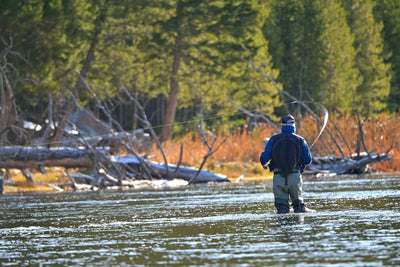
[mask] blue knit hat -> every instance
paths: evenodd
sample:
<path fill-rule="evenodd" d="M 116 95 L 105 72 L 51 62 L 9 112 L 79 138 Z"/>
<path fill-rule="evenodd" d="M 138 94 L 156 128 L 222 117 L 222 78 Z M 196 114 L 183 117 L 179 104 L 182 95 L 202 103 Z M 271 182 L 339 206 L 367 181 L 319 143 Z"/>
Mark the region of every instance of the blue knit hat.
<path fill-rule="evenodd" d="M 283 123 L 281 124 L 291 124 L 295 123 L 295 121 L 294 117 L 290 115 L 287 115 L 283 117 L 281 122 Z"/>

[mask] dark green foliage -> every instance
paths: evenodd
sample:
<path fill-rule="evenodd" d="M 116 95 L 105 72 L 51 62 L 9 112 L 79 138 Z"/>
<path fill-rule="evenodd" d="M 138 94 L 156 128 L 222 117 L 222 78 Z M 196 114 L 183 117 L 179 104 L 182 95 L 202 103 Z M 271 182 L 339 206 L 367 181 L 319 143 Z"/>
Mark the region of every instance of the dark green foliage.
<path fill-rule="evenodd" d="M 342 112 L 349 109 L 351 105 L 350 83 L 358 85 L 355 67 L 355 53 L 352 46 L 353 38 L 347 25 L 345 12 L 338 1 L 330 0 L 326 1 L 310 0 L 304 1 L 290 0 L 272 1 L 272 13 L 271 17 L 264 26 L 264 33 L 271 44 L 268 49 L 273 56 L 274 65 L 281 71 L 278 80 L 282 83 L 285 90 L 300 100 L 313 100 L 321 102 L 331 110 Z"/>
<path fill-rule="evenodd" d="M 176 120 L 182 121 L 196 119 L 201 110 L 206 116 L 220 118 L 208 124 L 212 127 L 223 125 L 237 125 L 238 118 L 245 120 L 245 116 L 230 116 L 238 111 L 226 100 L 227 96 L 251 111 L 258 111 L 273 118 L 275 111 L 281 109 L 283 99 L 278 96 L 278 91 L 268 79 L 252 68 L 250 61 L 277 81 L 284 90 L 301 100 L 314 100 L 322 103 L 332 111 L 344 112 L 354 110 L 351 88 L 356 92 L 357 104 L 364 115 L 375 115 L 388 107 L 393 111 L 399 110 L 400 100 L 400 27 L 400 11 L 399 2 L 395 0 L 272 0 L 264 1 L 222 0 L 175 0 L 171 1 L 159 0 L 0 0 L 0 52 L 10 48 L 19 54 L 9 54 L 2 68 L 10 79 L 17 104 L 28 116 L 40 118 L 47 107 L 48 93 L 53 94 L 57 100 L 68 96 L 67 90 L 74 90 L 78 77 L 77 71 L 87 70 L 86 81 L 100 99 L 117 98 L 120 86 L 126 86 L 130 92 L 141 100 L 156 126 L 162 124 L 171 86 L 171 79 L 175 78 L 179 83 Z M 118 111 L 119 117 L 128 116 L 125 124 L 135 126 L 133 109 L 126 108 L 128 112 Z M 90 103 L 91 95 L 84 87 L 77 95 L 81 104 Z M 177 54 L 180 58 L 178 71 L 173 75 L 173 61 Z M 89 66 L 82 67 L 89 55 L 91 59 Z"/>
<path fill-rule="evenodd" d="M 388 101 L 388 105 L 391 111 L 400 111 L 400 1 L 394 0 L 382 0 L 376 2 L 374 13 L 378 21 L 383 21 L 383 26 L 382 35 L 384 39 L 384 53 L 383 53 L 385 62 L 391 64 L 392 74 L 390 94 Z"/>
<path fill-rule="evenodd" d="M 383 52 L 384 43 L 381 34 L 383 28 L 383 24 L 375 19 L 372 12 L 375 5 L 375 1 L 369 0 L 343 0 L 343 4 L 347 11 L 348 23 L 354 36 L 354 41 L 353 45 L 356 51 L 356 65 L 362 77 L 362 81 L 360 85 L 354 88 L 357 92 L 356 97 L 360 111 L 366 116 L 370 115 L 373 116 L 386 109 L 388 98 L 390 91 L 390 65 L 384 62 L 385 56 Z"/>

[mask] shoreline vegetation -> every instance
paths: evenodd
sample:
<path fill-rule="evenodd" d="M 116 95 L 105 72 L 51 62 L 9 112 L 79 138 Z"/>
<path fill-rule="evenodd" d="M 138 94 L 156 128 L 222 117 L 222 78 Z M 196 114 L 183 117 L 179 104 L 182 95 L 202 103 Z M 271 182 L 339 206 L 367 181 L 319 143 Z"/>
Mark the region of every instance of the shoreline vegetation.
<path fill-rule="evenodd" d="M 400 42 L 400 1 L 315 1 L 229 1 L 128 1 L 122 8 L 119 1 L 5 1 L 1 4 L 0 81 L 0 143 L 4 157 L 0 158 L 0 195 L 4 178 L 6 195 L 10 189 L 21 190 L 25 187 L 31 190 L 54 182 L 52 189 L 69 184 L 71 188 L 113 188 L 120 186 L 135 186 L 137 182 L 146 180 L 156 183 L 171 177 L 183 179 L 189 184 L 207 181 L 198 179 L 203 170 L 223 175 L 231 180 L 270 177 L 271 173 L 262 169 L 259 162 L 263 141 L 280 130 L 278 117 L 290 113 L 296 117 L 298 133 L 306 138 L 315 161 L 323 157 L 317 167 L 310 166 L 309 173 L 331 173 L 400 172 L 399 126 L 400 104 L 400 59 L 398 49 Z M 61 148 L 83 150 L 84 156 L 62 155 L 63 163 L 53 159 L 62 152 L 48 153 Z M 131 157 L 137 162 L 116 162 L 113 155 Z M 192 167 L 189 175 L 180 175 L 178 166 Z M 45 160 L 38 154 L 38 150 L 45 150 Z M 334 169 L 331 159 L 337 160 L 339 167 Z M 174 164 L 174 172 L 169 172 L 169 164 Z M 36 153 L 24 154 L 25 149 Z"/>
<path fill-rule="evenodd" d="M 223 130 L 218 133 L 218 137 L 227 138 L 225 142 L 208 160 L 204 168 L 216 173 L 220 173 L 226 175 L 230 181 L 234 182 L 240 177 L 240 181 L 263 180 L 272 178 L 272 173 L 263 169 L 259 163 L 259 156 L 263 149 L 263 140 L 275 134 L 276 130 L 266 124 L 261 124 L 251 130 L 245 127 L 232 131 Z M 388 153 L 392 160 L 371 164 L 368 172 L 385 173 L 400 173 L 400 150 L 399 146 L 400 134 L 400 121 L 399 116 L 382 113 L 378 117 L 364 121 L 362 128 L 364 144 L 368 151 L 374 151 L 378 153 Z M 40 192 L 56 192 L 61 190 L 57 185 L 69 183 L 68 177 L 61 176 L 61 169 L 53 168 L 47 168 L 46 174 L 36 171 L 32 173 L 33 183 L 27 181 L 24 175 L 18 171 L 12 171 L 12 178 L 4 181 L 4 194 Z M 180 161 L 182 166 L 199 167 L 207 150 L 203 143 L 202 137 L 195 133 L 187 133 L 186 135 L 173 139 L 163 144 L 163 149 L 169 163 L 176 164 Z M 337 141 L 347 156 L 356 153 L 359 145 L 359 125 L 356 117 L 348 114 L 344 116 L 335 116 L 329 119 L 328 125 L 332 130 Z M 340 155 L 329 135 L 325 131 L 310 150 L 314 156 Z M 297 127 L 297 132 L 304 137 L 309 145 L 313 144 L 319 132 L 317 123 L 310 117 L 305 117 Z M 153 156 L 152 160 L 163 162 L 162 155 L 155 146 L 145 154 Z M 67 188 L 63 188 L 65 193 L 73 190 Z M 183 144 L 182 156 L 180 154 L 180 148 Z M 209 135 L 216 135 L 210 132 Z M 142 188 L 147 188 L 144 184 Z"/>

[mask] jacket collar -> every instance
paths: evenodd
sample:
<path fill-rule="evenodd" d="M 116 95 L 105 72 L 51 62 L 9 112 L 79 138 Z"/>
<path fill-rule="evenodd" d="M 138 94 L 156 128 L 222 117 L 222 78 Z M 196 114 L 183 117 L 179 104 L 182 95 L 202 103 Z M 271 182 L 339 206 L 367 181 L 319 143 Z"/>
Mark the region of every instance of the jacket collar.
<path fill-rule="evenodd" d="M 294 125 L 282 125 L 282 132 L 295 133 L 295 129 L 296 130 Z"/>

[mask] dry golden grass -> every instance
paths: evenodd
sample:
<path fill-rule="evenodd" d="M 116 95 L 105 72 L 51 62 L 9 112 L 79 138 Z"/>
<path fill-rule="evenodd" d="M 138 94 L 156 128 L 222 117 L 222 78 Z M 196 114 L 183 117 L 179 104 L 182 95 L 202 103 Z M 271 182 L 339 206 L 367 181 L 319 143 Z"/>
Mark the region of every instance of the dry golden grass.
<path fill-rule="evenodd" d="M 68 178 L 64 177 L 60 177 L 61 173 L 55 169 L 48 169 L 46 174 L 38 172 L 34 172 L 33 177 L 34 183 L 29 183 L 20 171 L 12 171 L 12 183 L 9 183 L 4 186 L 4 194 L 11 193 L 37 192 L 51 192 L 55 189 L 45 184 L 59 183 L 68 182 Z"/>
<path fill-rule="evenodd" d="M 239 130 L 233 132 L 222 131 L 218 133 L 218 138 L 215 147 L 227 136 L 226 142 L 208 159 L 205 168 L 228 175 L 228 177 L 234 178 L 244 172 L 251 176 L 264 176 L 269 174 L 260 167 L 259 158 L 262 149 L 262 140 L 276 133 L 271 127 L 263 126 L 250 132 Z M 393 157 L 391 161 L 373 164 L 373 169 L 377 171 L 394 172 L 400 171 L 400 151 L 399 147 L 400 131 L 400 122 L 397 116 L 390 115 L 383 113 L 378 118 L 365 121 L 362 128 L 365 145 L 369 151 L 376 149 L 375 153 L 384 153 L 391 148 L 389 156 Z M 181 144 L 183 144 L 182 165 L 199 167 L 208 150 L 198 133 L 190 133 L 180 138 L 167 142 L 163 148 L 169 163 L 175 163 L 179 162 Z M 356 153 L 359 130 L 357 117 L 347 115 L 331 117 L 327 126 L 346 156 Z M 334 155 L 341 156 L 341 152 L 326 129 L 311 149 L 312 155 L 317 156 Z M 310 147 L 319 134 L 320 128 L 315 119 L 310 116 L 303 119 L 301 124 L 297 126 L 297 133 L 304 136 Z M 160 153 L 154 148 L 156 161 L 163 161 Z M 209 143 L 213 140 L 214 136 L 209 134 Z M 361 145 L 361 152 L 366 150 Z"/>
<path fill-rule="evenodd" d="M 250 133 L 238 131 L 234 133 L 220 132 L 216 142 L 214 148 L 218 147 L 224 140 L 227 137 L 226 141 L 208 158 L 205 168 L 216 172 L 225 174 L 231 179 L 235 179 L 242 174 L 246 172 L 246 179 L 257 177 L 263 178 L 267 173 L 264 171 L 259 163 L 259 156 L 262 151 L 262 141 L 268 134 L 272 134 L 272 131 L 258 129 Z M 208 148 L 203 142 L 203 140 L 198 133 L 191 133 L 180 138 L 165 143 L 163 149 L 169 163 L 177 164 L 180 159 L 180 148 L 183 143 L 183 150 L 181 164 L 187 166 L 200 167 L 204 157 L 209 152 Z M 161 154 L 158 150 L 154 148 L 155 154 L 155 161 L 163 161 Z M 209 143 L 213 142 L 215 135 L 208 134 Z"/>

